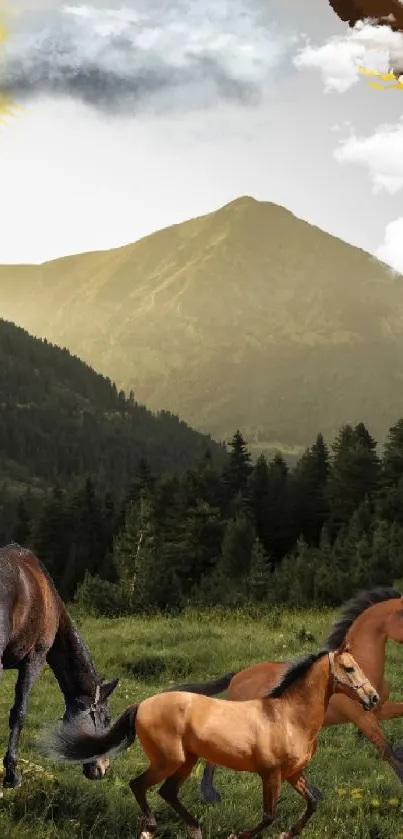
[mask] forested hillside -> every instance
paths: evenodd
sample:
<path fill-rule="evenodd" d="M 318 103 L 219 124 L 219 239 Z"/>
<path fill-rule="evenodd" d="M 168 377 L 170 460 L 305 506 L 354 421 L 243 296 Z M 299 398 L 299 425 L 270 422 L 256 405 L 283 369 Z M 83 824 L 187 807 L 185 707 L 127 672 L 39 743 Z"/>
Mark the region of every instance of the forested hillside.
<path fill-rule="evenodd" d="M 222 458 L 224 450 L 208 438 L 194 431 L 176 417 L 167 412 L 153 414 L 137 403 L 132 394 L 128 398 L 109 381 L 67 351 L 35 338 L 13 324 L 0 320 L 0 456 L 2 481 L 17 481 L 31 486 L 44 487 L 57 482 L 67 485 L 88 474 L 110 490 L 118 494 L 124 491 L 141 458 L 146 458 L 157 474 L 184 469 L 200 458 L 208 446 L 214 455 Z"/>

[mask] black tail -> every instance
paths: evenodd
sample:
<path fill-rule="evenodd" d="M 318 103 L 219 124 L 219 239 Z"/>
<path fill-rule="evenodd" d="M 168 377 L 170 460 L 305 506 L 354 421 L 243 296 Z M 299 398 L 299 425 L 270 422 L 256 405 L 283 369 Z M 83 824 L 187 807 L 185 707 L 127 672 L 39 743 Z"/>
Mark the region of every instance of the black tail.
<path fill-rule="evenodd" d="M 209 696 L 215 696 L 227 689 L 234 676 L 236 675 L 236 672 L 232 672 L 209 682 L 190 684 L 185 684 L 168 688 L 165 692 L 174 692 L 172 691 L 189 692 Z"/>
<path fill-rule="evenodd" d="M 101 733 L 89 734 L 73 721 L 62 725 L 55 730 L 45 731 L 42 740 L 42 749 L 45 755 L 53 760 L 71 763 L 88 763 L 97 758 L 115 755 L 125 750 L 134 742 L 136 734 L 135 721 L 138 705 L 130 705 L 110 728 Z"/>

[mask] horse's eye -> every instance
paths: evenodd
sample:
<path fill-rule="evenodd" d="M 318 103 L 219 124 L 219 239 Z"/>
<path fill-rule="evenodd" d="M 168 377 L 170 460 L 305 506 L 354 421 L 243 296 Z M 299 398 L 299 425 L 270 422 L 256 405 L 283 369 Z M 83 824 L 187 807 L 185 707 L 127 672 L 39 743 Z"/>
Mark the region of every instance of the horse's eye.
<path fill-rule="evenodd" d="M 344 669 L 346 673 L 353 673 L 355 672 L 355 668 L 351 666 L 345 666 Z"/>

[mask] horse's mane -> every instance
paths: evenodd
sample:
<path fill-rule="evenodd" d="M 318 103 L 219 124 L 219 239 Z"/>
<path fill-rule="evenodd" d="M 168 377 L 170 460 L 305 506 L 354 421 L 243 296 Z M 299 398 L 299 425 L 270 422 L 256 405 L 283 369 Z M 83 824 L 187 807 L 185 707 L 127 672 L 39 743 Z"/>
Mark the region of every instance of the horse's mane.
<path fill-rule="evenodd" d="M 372 606 L 393 599 L 399 599 L 403 596 L 395 588 L 387 588 L 379 587 L 371 590 L 364 590 L 359 592 L 345 604 L 339 618 L 336 620 L 326 641 L 326 645 L 328 649 L 333 650 L 338 649 L 342 644 L 348 631 L 357 618 L 365 611 Z"/>
<path fill-rule="evenodd" d="M 303 677 L 312 666 L 315 663 L 328 653 L 328 649 L 325 648 L 316 653 L 309 654 L 302 658 L 294 662 L 290 665 L 277 685 L 268 692 L 265 696 L 265 698 L 276 698 L 280 697 L 298 680 Z"/>

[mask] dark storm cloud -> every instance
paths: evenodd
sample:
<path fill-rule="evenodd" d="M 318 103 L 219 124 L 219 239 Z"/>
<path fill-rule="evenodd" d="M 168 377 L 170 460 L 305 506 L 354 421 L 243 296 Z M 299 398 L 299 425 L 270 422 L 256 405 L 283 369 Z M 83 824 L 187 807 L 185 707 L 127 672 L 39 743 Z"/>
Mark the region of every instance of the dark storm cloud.
<path fill-rule="evenodd" d="M 254 102 L 276 67 L 282 62 L 290 46 L 275 28 L 269 14 L 257 0 L 207 0 L 145 3 L 128 0 L 125 6 L 113 9 L 90 6 L 67 6 L 21 16 L 0 60 L 0 84 L 2 89 L 15 98 L 26 99 L 46 94 L 70 96 L 103 110 L 125 112 L 138 109 L 171 110 L 208 107 L 220 99 Z"/>

